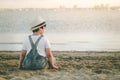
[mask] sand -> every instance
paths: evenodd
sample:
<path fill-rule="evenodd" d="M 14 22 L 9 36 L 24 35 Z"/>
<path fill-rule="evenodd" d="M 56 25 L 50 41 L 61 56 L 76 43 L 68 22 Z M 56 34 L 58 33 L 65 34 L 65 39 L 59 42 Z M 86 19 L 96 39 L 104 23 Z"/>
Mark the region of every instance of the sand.
<path fill-rule="evenodd" d="M 53 51 L 53 53 L 56 59 L 56 64 L 61 68 L 58 70 L 51 69 L 33 70 L 20 70 L 17 68 L 19 60 L 19 56 L 20 52 L 5 51 L 1 51 L 0 54 L 0 80 L 120 80 L 120 52 L 88 52 L 70 51 Z"/>

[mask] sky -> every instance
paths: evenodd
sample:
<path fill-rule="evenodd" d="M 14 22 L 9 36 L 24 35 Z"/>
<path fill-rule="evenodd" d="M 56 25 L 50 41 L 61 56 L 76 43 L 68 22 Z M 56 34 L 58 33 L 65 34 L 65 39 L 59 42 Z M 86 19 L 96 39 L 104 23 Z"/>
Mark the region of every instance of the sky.
<path fill-rule="evenodd" d="M 0 0 L 0 8 L 58 8 L 61 4 L 63 6 L 64 5 L 66 7 L 74 7 L 72 6 L 77 5 L 79 7 L 93 7 L 94 5 L 105 4 L 109 4 L 111 6 L 120 6 L 120 0 Z"/>

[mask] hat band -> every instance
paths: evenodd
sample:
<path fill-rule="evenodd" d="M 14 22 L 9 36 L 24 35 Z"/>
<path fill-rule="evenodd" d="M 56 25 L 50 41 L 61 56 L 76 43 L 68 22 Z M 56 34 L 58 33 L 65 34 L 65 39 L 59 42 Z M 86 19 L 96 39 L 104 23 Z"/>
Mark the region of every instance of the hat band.
<path fill-rule="evenodd" d="M 31 28 L 31 30 L 33 30 L 43 26 L 47 24 L 44 22 L 41 23 Z"/>
<path fill-rule="evenodd" d="M 46 23 L 44 22 L 41 23 L 33 27 L 37 27 L 42 25 Z"/>

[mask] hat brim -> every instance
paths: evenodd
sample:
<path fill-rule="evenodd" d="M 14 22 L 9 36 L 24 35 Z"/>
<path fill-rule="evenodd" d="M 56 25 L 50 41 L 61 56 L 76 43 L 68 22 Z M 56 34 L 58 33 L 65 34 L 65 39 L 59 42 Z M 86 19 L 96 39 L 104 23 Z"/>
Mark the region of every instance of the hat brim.
<path fill-rule="evenodd" d="M 46 27 L 46 23 L 44 22 L 42 23 L 37 25 L 31 28 L 31 30 L 34 30 L 38 28 L 43 27 L 43 26 Z"/>

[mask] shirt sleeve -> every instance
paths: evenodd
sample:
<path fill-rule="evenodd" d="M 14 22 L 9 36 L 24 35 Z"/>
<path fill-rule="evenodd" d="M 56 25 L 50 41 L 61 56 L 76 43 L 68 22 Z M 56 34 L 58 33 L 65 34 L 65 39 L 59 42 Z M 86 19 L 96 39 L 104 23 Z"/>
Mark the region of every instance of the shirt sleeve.
<path fill-rule="evenodd" d="M 45 48 L 51 48 L 51 45 L 48 39 L 46 39 L 45 42 Z"/>
<path fill-rule="evenodd" d="M 27 50 L 27 38 L 23 41 L 22 50 Z"/>

